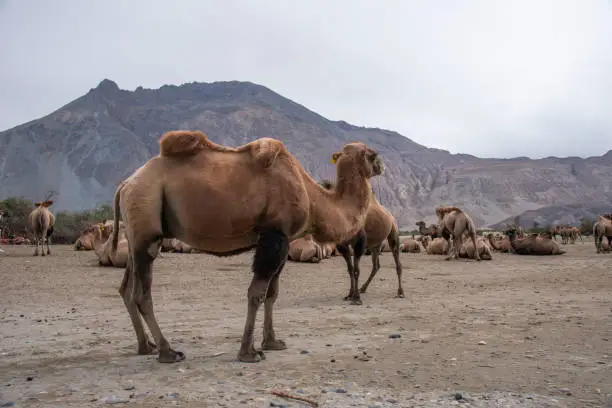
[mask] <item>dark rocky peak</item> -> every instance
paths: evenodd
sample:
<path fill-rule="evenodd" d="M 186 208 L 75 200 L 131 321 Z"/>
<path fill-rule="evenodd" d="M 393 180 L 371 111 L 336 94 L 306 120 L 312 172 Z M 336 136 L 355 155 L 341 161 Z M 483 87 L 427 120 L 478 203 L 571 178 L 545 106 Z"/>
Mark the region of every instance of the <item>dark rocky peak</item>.
<path fill-rule="evenodd" d="M 103 79 L 95 89 L 94 87 L 94 91 L 97 91 L 105 93 L 113 93 L 119 91 L 120 89 L 117 83 L 111 80 L 107 79 Z"/>

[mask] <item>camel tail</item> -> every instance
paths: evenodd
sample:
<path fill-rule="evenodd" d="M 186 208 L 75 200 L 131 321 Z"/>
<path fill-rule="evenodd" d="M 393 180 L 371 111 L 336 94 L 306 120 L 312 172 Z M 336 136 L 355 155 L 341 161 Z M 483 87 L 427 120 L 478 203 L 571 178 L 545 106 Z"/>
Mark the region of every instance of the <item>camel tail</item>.
<path fill-rule="evenodd" d="M 113 228 L 113 232 L 111 244 L 111 253 L 116 253 L 118 244 L 119 227 L 120 209 L 120 193 L 123 186 L 125 182 L 121 182 L 117 189 L 115 193 L 114 200 L 114 213 Z"/>
<path fill-rule="evenodd" d="M 160 155 L 168 157 L 179 156 L 190 156 L 195 154 L 211 144 L 204 133 L 197 131 L 186 131 L 180 130 L 178 131 L 171 131 L 164 134 L 160 140 Z"/>

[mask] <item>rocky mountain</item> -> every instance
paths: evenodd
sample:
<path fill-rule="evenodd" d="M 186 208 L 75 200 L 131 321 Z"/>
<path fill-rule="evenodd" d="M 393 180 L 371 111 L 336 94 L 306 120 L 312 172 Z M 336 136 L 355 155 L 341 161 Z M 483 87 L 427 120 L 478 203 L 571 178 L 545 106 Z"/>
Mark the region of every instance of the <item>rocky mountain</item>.
<path fill-rule="evenodd" d="M 518 215 L 519 219 L 519 224 L 525 228 L 531 228 L 535 226 L 546 227 L 556 225 L 580 225 L 583 219 L 588 220 L 595 220 L 598 215 L 612 213 L 612 203 L 586 203 L 584 204 L 574 204 L 550 206 L 542 207 L 538 209 L 526 211 Z M 503 229 L 507 223 L 514 224 L 515 215 L 490 226 L 495 229 Z"/>
<path fill-rule="evenodd" d="M 373 180 L 375 191 L 382 203 L 394 213 L 401 226 L 411 228 L 417 220 L 434 221 L 434 206 L 442 204 L 458 205 L 470 212 L 479 227 L 494 223 L 513 215 L 547 206 L 584 205 L 591 203 L 612 203 L 612 150 L 602 156 L 583 159 L 576 157 L 533 160 L 526 158 L 504 159 L 485 159 L 425 147 L 393 131 L 354 126 L 342 121 L 331 121 L 263 86 L 247 82 L 188 83 L 180 86 L 166 85 L 158 89 L 121 90 L 114 81 L 106 79 L 86 94 L 46 116 L 0 133 L 0 199 L 14 195 L 38 200 L 50 189 L 58 192 L 55 210 L 78 210 L 92 208 L 102 203 L 110 203 L 117 183 L 158 152 L 158 139 L 166 131 L 179 128 L 200 129 L 216 142 L 236 146 L 264 136 L 280 138 L 315 178 L 331 178 L 335 173 L 329 156 L 346 142 L 360 140 L 378 149 L 387 165 L 385 175 Z"/>

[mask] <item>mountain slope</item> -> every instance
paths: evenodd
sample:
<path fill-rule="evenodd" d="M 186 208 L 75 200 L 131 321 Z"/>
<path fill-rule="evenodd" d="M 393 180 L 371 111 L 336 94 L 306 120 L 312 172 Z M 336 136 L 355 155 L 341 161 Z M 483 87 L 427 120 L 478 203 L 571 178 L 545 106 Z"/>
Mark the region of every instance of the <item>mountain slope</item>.
<path fill-rule="evenodd" d="M 379 199 L 394 213 L 401 225 L 411 227 L 419 219 L 434 220 L 433 207 L 442 204 L 455 204 L 468 210 L 479 226 L 496 222 L 518 213 L 550 205 L 585 204 L 592 202 L 612 202 L 612 150 L 603 156 L 590 158 L 504 159 L 480 159 L 470 155 L 453 155 L 445 151 L 422 146 L 392 131 L 354 126 L 342 121 L 331 121 L 262 86 L 247 82 L 188 83 L 180 86 L 166 85 L 158 89 L 121 90 L 113 81 L 106 79 L 88 93 L 48 115 L 0 133 L 0 199 L 16 195 L 37 199 L 52 189 L 59 193 L 55 209 L 79 210 L 110 202 L 117 183 L 158 152 L 158 139 L 166 131 L 179 128 L 201 129 L 215 142 L 235 146 L 266 136 L 281 139 L 315 178 L 330 178 L 336 173 L 329 156 L 346 142 L 361 140 L 377 149 L 386 161 L 386 171 L 383 177 L 374 179 L 373 184 Z"/>

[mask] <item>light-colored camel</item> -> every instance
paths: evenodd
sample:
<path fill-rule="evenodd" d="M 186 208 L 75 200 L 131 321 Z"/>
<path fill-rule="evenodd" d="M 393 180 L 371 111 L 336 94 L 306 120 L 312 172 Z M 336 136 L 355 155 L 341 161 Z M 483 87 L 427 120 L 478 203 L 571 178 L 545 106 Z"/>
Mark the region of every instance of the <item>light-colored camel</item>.
<path fill-rule="evenodd" d="M 603 242 L 603 238 L 606 237 L 608 242 L 608 248 L 612 248 L 612 215 L 599 215 L 597 221 L 593 227 L 593 236 L 596 249 L 596 253 L 604 252 Z"/>
<path fill-rule="evenodd" d="M 323 258 L 323 252 L 321 246 L 313 240 L 312 234 L 307 234 L 307 235 L 292 241 L 289 246 L 288 259 L 298 262 L 304 262 L 319 263 Z"/>
<path fill-rule="evenodd" d="M 324 258 L 326 259 L 332 256 L 336 256 L 336 245 L 333 243 L 326 243 L 321 245 L 323 257 Z"/>
<path fill-rule="evenodd" d="M 474 247 L 477 247 L 476 240 L 476 229 L 470 216 L 458 207 L 452 206 L 436 207 L 436 214 L 438 217 L 438 231 L 449 244 L 450 253 L 446 260 L 457 259 L 458 253 L 463 243 L 463 237 L 465 233 L 472 241 Z M 479 251 L 475 251 L 475 257 L 476 261 L 480 261 Z"/>
<path fill-rule="evenodd" d="M 53 200 L 46 199 L 45 201 L 35 203 L 35 209 L 29 214 L 28 221 L 28 226 L 32 235 L 33 233 L 36 246 L 34 256 L 39 256 L 39 243 L 41 247 L 41 256 L 45 256 L 44 244 L 47 243 L 47 255 L 51 255 L 50 246 L 50 238 L 54 229 L 55 218 L 49 208 L 53 203 Z"/>
<path fill-rule="evenodd" d="M 417 240 L 410 238 L 406 238 L 401 244 L 401 252 L 414 253 L 420 253 L 421 251 L 421 246 Z"/>
<path fill-rule="evenodd" d="M 495 251 L 505 253 L 513 251 L 508 235 L 496 235 L 491 233 L 487 235 L 490 247 Z"/>
<path fill-rule="evenodd" d="M 84 230 L 74 244 L 74 250 L 81 251 L 79 250 L 88 251 L 94 250 L 96 240 L 99 240 L 98 232 L 101 232 L 103 241 L 107 240 L 111 234 L 113 225 L 113 220 L 105 220 L 105 221 L 94 224 Z"/>
<path fill-rule="evenodd" d="M 434 238 L 433 240 L 427 236 L 423 238 L 422 243 L 428 255 L 448 255 L 450 248 L 449 242 L 442 238 Z"/>
<path fill-rule="evenodd" d="M 492 260 L 492 254 L 491 249 L 487 242 L 483 238 L 479 237 L 477 240 L 478 255 L 479 254 L 481 260 Z M 472 241 L 465 241 L 461 247 L 458 256 L 461 258 L 465 258 L 474 259 L 475 257 L 474 245 L 473 245 Z"/>
<path fill-rule="evenodd" d="M 510 240 L 514 253 L 521 255 L 561 255 L 566 253 L 566 251 L 562 250 L 559 245 L 555 240 L 539 236 L 535 233 L 521 239 L 516 238 L 517 230 L 514 228 L 509 228 L 506 232 Z"/>
<path fill-rule="evenodd" d="M 404 291 L 402 285 L 402 265 L 399 256 L 400 252 L 399 229 L 397 222 L 393 216 L 385 207 L 381 205 L 372 190 L 365 226 L 362 232 L 350 242 L 337 244 L 336 247 L 345 260 L 351 283 L 349 293 L 344 299 L 350 300 L 352 304 L 361 305 L 360 293 L 365 293 L 369 285 L 380 269 L 379 257 L 384 243 L 387 240 L 394 259 L 398 281 L 397 297 L 404 298 Z M 365 241 L 362 254 L 367 250 L 371 251 L 372 263 L 372 269 L 368 278 L 359 289 L 358 282 L 360 272 L 359 265 L 361 256 L 358 242 L 365 236 Z M 320 184 L 328 189 L 333 188 L 333 182 L 327 180 Z M 353 248 L 352 260 L 349 246 Z"/>
<path fill-rule="evenodd" d="M 318 243 L 343 242 L 353 237 L 364 227 L 371 198 L 370 178 L 383 172 L 383 163 L 377 152 L 360 142 L 346 144 L 341 151 L 333 154 L 331 160 L 337 164 L 337 187 L 331 191 L 323 188 L 309 175 L 281 141 L 269 138 L 262 138 L 236 148 L 219 145 L 209 140 L 201 131 L 172 131 L 163 135 L 160 141 L 160 154 L 152 158 L 118 186 L 115 195 L 115 224 L 121 216 L 125 223 L 130 252 L 120 291 L 130 315 L 137 336 L 139 354 L 148 354 L 159 348 L 158 361 L 168 363 L 184 360 L 184 353 L 172 349 L 157 323 L 151 298 L 152 264 L 157 255 L 163 238 L 176 238 L 201 251 L 219 256 L 231 256 L 255 248 L 252 270 L 254 274 L 248 290 L 248 309 L 238 359 L 244 362 L 258 362 L 264 358 L 264 352 L 254 348 L 254 327 L 258 309 L 264 302 L 264 316 L 262 350 L 281 350 L 286 348 L 285 342 L 277 339 L 273 327 L 273 307 L 279 292 L 279 276 L 287 260 L 289 242 L 310 232 Z M 140 318 L 141 314 L 157 343 L 155 347 L 149 342 Z M 119 239 L 114 230 L 112 245 L 114 250 Z"/>
<path fill-rule="evenodd" d="M 119 268 L 125 268 L 127 265 L 129 253 L 129 247 L 126 234 L 126 229 L 124 223 L 120 221 L 118 228 L 118 232 L 117 237 L 118 241 L 116 250 L 113 250 L 114 225 L 113 228 L 113 234 L 104 241 L 102 242 L 97 241 L 97 244 L 95 248 L 95 252 L 98 257 L 100 266 L 107 266 Z"/>

